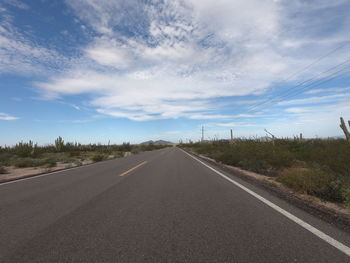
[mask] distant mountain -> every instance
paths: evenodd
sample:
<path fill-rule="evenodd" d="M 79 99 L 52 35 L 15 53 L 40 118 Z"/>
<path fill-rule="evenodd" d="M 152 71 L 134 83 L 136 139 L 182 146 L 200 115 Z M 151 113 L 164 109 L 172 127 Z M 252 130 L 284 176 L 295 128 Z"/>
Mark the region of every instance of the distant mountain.
<path fill-rule="evenodd" d="M 158 145 L 170 145 L 174 143 L 171 142 L 162 140 L 152 141 L 154 140 L 150 140 L 145 142 L 139 143 L 142 145 L 147 145 L 151 144 Z"/>

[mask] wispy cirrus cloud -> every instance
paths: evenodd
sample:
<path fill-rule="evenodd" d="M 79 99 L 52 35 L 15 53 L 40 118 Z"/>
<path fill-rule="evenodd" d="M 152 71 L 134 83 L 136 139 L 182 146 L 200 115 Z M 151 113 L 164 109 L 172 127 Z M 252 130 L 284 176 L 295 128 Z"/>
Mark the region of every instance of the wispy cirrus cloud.
<path fill-rule="evenodd" d="M 73 94 L 94 94 L 95 98 L 90 101 L 91 105 L 97 108 L 98 112 L 117 117 L 129 118 L 135 120 L 143 120 L 186 117 L 192 119 L 210 119 L 227 116 L 217 113 L 214 104 L 209 101 L 213 98 L 261 93 L 269 84 L 269 75 L 280 71 L 284 66 L 278 62 L 278 56 L 272 55 L 269 69 L 261 67 L 267 53 L 255 54 L 247 54 L 237 62 L 232 61 L 242 53 L 243 46 L 238 46 L 237 51 L 230 48 L 232 38 L 227 35 L 228 29 L 214 34 L 217 28 L 209 28 L 207 24 L 210 20 L 203 21 L 216 14 L 206 14 L 214 7 L 207 1 L 204 6 L 198 6 L 197 2 L 167 1 L 160 4 L 121 1 L 117 3 L 90 1 L 77 1 L 68 3 L 80 19 L 99 33 L 84 50 L 85 56 L 98 65 L 92 66 L 93 62 L 86 70 L 79 69 L 55 78 L 48 82 L 38 84 L 39 89 L 52 97 Z M 266 39 L 277 27 L 276 17 L 266 17 L 267 21 L 259 19 L 249 26 L 249 30 L 256 30 L 259 36 Z M 240 39 L 248 28 L 240 28 L 243 22 L 234 28 L 231 35 Z M 218 28 L 227 23 L 234 25 L 233 21 L 216 21 Z M 246 75 L 248 70 L 257 73 L 255 77 L 250 79 Z M 250 14 L 240 14 L 240 19 L 251 20 Z M 220 11 L 226 9 L 227 1 L 221 1 Z M 232 16 L 225 10 L 224 15 L 227 19 Z M 132 13 L 138 14 L 137 18 L 133 18 Z M 235 13 L 239 13 L 235 8 L 231 8 Z M 112 15 L 119 12 L 119 16 Z"/>
<path fill-rule="evenodd" d="M 61 71 L 66 67 L 73 64 L 76 58 L 64 56 L 54 49 L 38 44 L 35 40 L 35 36 L 31 36 L 29 33 L 25 32 L 14 26 L 13 17 L 8 10 L 4 7 L 4 3 L 10 5 L 23 9 L 28 9 L 29 7 L 24 2 L 13 0 L 7 0 L 3 3 L 0 3 L 0 73 L 25 74 L 25 75 L 32 74 L 50 75 Z"/>
<path fill-rule="evenodd" d="M 16 117 L 12 115 L 5 113 L 1 113 L 0 111 L 0 120 L 9 121 L 18 120 L 19 118 L 20 117 Z"/>
<path fill-rule="evenodd" d="M 332 88 L 315 89 L 314 89 L 307 91 L 306 94 L 310 94 L 323 93 L 331 93 L 346 92 L 350 91 L 350 87 L 338 88 L 334 87 Z"/>
<path fill-rule="evenodd" d="M 330 95 L 318 96 L 311 97 L 300 99 L 288 100 L 281 102 L 280 102 L 276 105 L 284 105 L 282 106 L 291 105 L 299 105 L 297 104 L 304 105 L 316 104 L 325 103 L 333 103 L 333 104 L 339 101 L 342 101 L 349 100 L 350 96 L 350 93 L 343 93 L 341 94 L 334 94 Z"/>
<path fill-rule="evenodd" d="M 227 128 L 233 128 L 235 136 L 239 137 L 242 136 L 248 137 L 253 136 L 264 136 L 264 129 L 266 128 L 278 137 L 283 137 L 297 135 L 303 132 L 303 136 L 311 138 L 318 137 L 325 137 L 339 135 L 343 135 L 341 130 L 339 127 L 339 117 L 344 116 L 342 117 L 350 116 L 350 106 L 347 100 L 337 100 L 330 104 L 313 104 L 313 103 L 305 105 L 290 105 L 281 112 L 276 111 L 272 114 L 268 112 L 259 114 L 248 119 L 243 117 L 236 121 L 225 121 L 213 123 L 208 123 L 207 126 L 210 127 L 212 133 L 216 132 L 228 138 Z"/>

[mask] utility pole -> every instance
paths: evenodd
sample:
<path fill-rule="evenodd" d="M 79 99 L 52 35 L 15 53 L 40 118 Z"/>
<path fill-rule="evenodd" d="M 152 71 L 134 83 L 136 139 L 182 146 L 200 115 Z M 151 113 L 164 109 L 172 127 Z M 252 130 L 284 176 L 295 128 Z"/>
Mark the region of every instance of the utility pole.
<path fill-rule="evenodd" d="M 276 137 L 271 133 L 265 129 L 263 130 L 268 134 L 272 136 L 272 144 L 275 145 L 275 139 Z"/>
<path fill-rule="evenodd" d="M 230 132 L 231 136 L 231 143 L 233 140 L 233 130 L 231 128 Z"/>
<path fill-rule="evenodd" d="M 274 140 L 276 137 L 271 133 L 265 129 L 263 130 L 270 135 L 271 135 L 272 139 Z"/>
<path fill-rule="evenodd" d="M 202 126 L 202 135 L 201 142 L 204 142 L 204 126 Z"/>
<path fill-rule="evenodd" d="M 344 120 L 341 116 L 340 118 L 340 123 L 341 121 L 340 127 L 343 131 L 345 135 L 347 141 L 350 141 L 350 132 L 348 130 Z M 350 127 L 350 121 L 348 121 L 349 125 Z"/>

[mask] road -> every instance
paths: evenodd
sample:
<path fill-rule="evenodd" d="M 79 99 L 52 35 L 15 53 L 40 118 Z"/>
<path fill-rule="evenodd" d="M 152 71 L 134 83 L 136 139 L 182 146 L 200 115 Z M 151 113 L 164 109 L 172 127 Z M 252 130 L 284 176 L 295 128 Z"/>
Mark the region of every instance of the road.
<path fill-rule="evenodd" d="M 226 175 L 230 180 L 221 176 L 219 168 L 211 169 L 176 147 L 172 147 L 119 159 L 108 161 L 20 181 L 0 185 L 0 262 L 186 262 L 350 262 L 350 257 L 346 254 L 350 243 L 350 235 L 244 181 L 232 175 Z M 301 222 L 295 222 L 277 209 L 290 213 Z M 305 224 L 317 230 L 315 234 Z"/>

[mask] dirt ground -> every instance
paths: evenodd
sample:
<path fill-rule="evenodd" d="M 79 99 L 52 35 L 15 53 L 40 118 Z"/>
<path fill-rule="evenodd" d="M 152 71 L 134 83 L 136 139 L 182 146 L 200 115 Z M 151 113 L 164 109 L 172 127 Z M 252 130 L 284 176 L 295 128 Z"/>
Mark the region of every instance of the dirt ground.
<path fill-rule="evenodd" d="M 17 168 L 13 166 L 5 167 L 8 172 L 8 173 L 4 174 L 0 174 L 0 182 L 1 182 L 14 179 L 23 178 L 29 176 L 45 173 L 60 170 L 74 167 L 78 166 L 77 164 L 73 163 L 57 163 L 57 166 L 48 168 L 46 167 L 35 167 L 21 168 Z M 92 163 L 92 160 L 82 161 L 82 165 L 86 165 Z"/>

